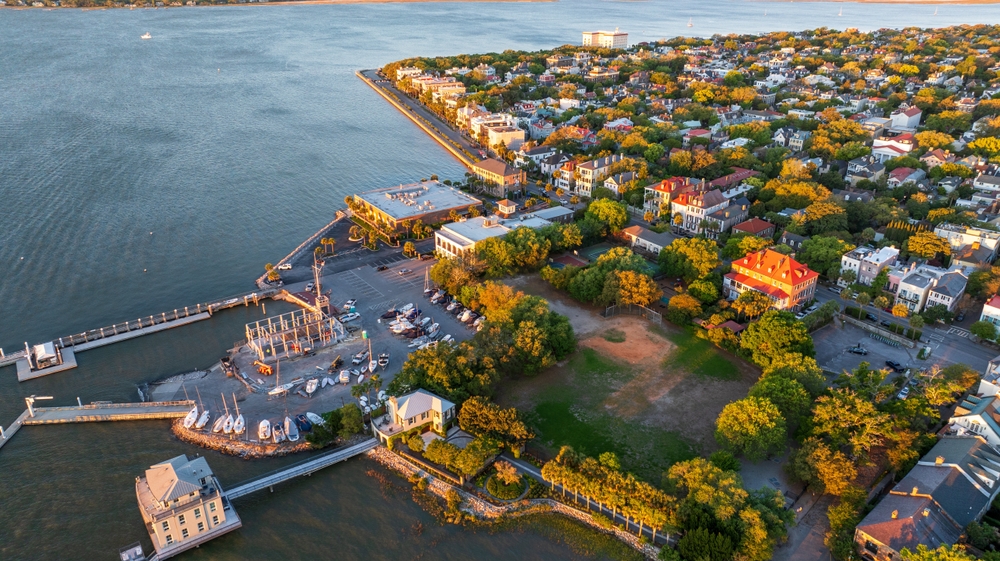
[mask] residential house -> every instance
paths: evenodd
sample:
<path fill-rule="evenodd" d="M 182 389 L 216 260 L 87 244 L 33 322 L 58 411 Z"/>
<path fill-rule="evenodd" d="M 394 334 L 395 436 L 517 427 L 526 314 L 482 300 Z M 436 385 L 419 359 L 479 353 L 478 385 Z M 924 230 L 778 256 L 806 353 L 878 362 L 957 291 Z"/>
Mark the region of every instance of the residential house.
<path fill-rule="evenodd" d="M 981 314 L 980 321 L 987 321 L 1000 328 L 1000 295 L 994 295 L 985 304 Z"/>
<path fill-rule="evenodd" d="M 874 200 L 874 194 L 869 191 L 848 188 L 844 189 L 831 189 L 831 199 L 841 200 L 847 202 L 857 202 L 868 203 Z"/>
<path fill-rule="evenodd" d="M 720 190 L 715 189 L 710 191 L 696 190 L 680 193 L 671 201 L 671 209 L 674 215 L 674 224 L 678 229 L 694 235 L 703 233 L 708 216 L 717 211 L 724 209 L 729 206 L 730 201 L 723 196 Z"/>
<path fill-rule="evenodd" d="M 841 274 L 846 271 L 853 271 L 857 282 L 870 287 L 874 279 L 883 268 L 895 265 L 900 250 L 890 246 L 877 249 L 870 247 L 859 247 L 843 255 L 841 262 Z M 844 287 L 849 284 L 841 277 L 837 283 Z"/>
<path fill-rule="evenodd" d="M 794 127 L 787 126 L 781 127 L 772 135 L 772 141 L 776 144 L 782 147 L 787 147 L 790 139 L 797 131 Z"/>
<path fill-rule="evenodd" d="M 941 276 L 930 290 L 927 299 L 926 306 L 942 305 L 946 307 L 950 313 L 954 313 L 963 294 L 964 295 L 968 279 L 966 275 L 957 271 L 953 271 Z"/>
<path fill-rule="evenodd" d="M 804 150 L 804 144 L 812 134 L 810 131 L 796 131 L 789 140 L 788 145 L 789 148 L 794 151 L 800 151 Z"/>
<path fill-rule="evenodd" d="M 526 181 L 526 171 L 512 167 L 504 162 L 493 159 L 485 159 L 473 164 L 470 168 L 473 174 L 480 178 L 485 183 L 484 190 L 498 197 L 506 197 L 512 191 L 519 191 Z"/>
<path fill-rule="evenodd" d="M 432 431 L 443 436 L 447 433 L 447 429 L 456 421 L 456 404 L 420 388 L 414 392 L 398 397 L 393 396 L 389 398 L 387 411 L 384 423 L 373 423 L 374 428 L 381 443 L 387 444 L 392 437 L 400 433 L 418 429 L 422 432 Z"/>
<path fill-rule="evenodd" d="M 666 247 L 670 245 L 675 238 L 670 233 L 657 233 L 638 225 L 632 225 L 622 230 L 622 234 L 631 242 L 631 247 L 643 250 L 652 254 L 657 255 Z"/>
<path fill-rule="evenodd" d="M 969 246 L 975 249 L 986 248 L 988 252 L 980 254 L 986 257 L 986 262 L 991 263 L 995 260 L 1000 244 L 1000 232 L 968 226 L 946 223 L 942 223 L 934 228 L 934 234 L 947 240 L 954 253 L 960 252 L 964 247 Z"/>
<path fill-rule="evenodd" d="M 612 191 L 619 197 L 629 188 L 629 184 L 635 181 L 637 177 L 637 173 L 629 171 L 627 172 L 616 174 L 609 177 L 605 180 L 603 186 Z"/>
<path fill-rule="evenodd" d="M 775 229 L 775 225 L 758 218 L 751 218 L 732 227 L 732 234 L 742 233 L 762 238 L 769 239 L 774 235 Z"/>
<path fill-rule="evenodd" d="M 881 501 L 868 513 L 855 529 L 855 543 L 862 558 L 877 561 L 898 561 L 903 548 L 915 551 L 921 544 L 932 550 L 942 545 L 954 545 L 963 533 L 965 527 L 983 516 L 1000 490 L 997 467 L 1000 462 L 1000 457 L 985 438 L 978 436 L 946 436 L 939 441 Z"/>
<path fill-rule="evenodd" d="M 623 156 L 619 154 L 615 154 L 607 157 L 599 158 L 577 165 L 576 169 L 578 176 L 575 187 L 576 192 L 584 196 L 590 197 L 593 190 L 599 185 L 599 181 L 607 175 L 609 170 L 612 165 L 623 160 Z"/>
<path fill-rule="evenodd" d="M 551 146 L 541 145 L 530 148 L 526 148 L 523 146 L 516 151 L 514 165 L 520 167 L 524 167 L 531 163 L 539 165 L 542 160 L 556 154 L 557 150 Z"/>
<path fill-rule="evenodd" d="M 697 128 L 687 131 L 683 136 L 682 143 L 685 148 L 691 145 L 691 141 L 698 138 L 708 140 L 711 138 L 711 131 L 707 129 Z"/>
<path fill-rule="evenodd" d="M 954 155 L 947 151 L 939 148 L 927 152 L 918 159 L 928 167 L 928 170 L 946 163 L 953 163 L 955 159 Z"/>
<path fill-rule="evenodd" d="M 551 178 L 553 173 L 569 161 L 572 161 L 572 158 L 566 154 L 562 153 L 557 153 L 539 160 L 539 169 L 542 173 Z"/>
<path fill-rule="evenodd" d="M 733 186 L 740 184 L 748 178 L 760 175 L 760 172 L 755 171 L 738 167 L 732 167 L 733 172 L 724 176 L 715 179 L 707 183 L 709 188 L 716 188 L 721 190 L 725 190 Z M 737 195 L 733 195 L 726 198 L 730 198 Z"/>
<path fill-rule="evenodd" d="M 696 184 L 696 180 L 689 177 L 671 177 L 654 184 L 645 186 L 645 200 L 644 211 L 653 212 L 657 217 L 663 214 L 662 209 L 667 209 L 665 214 L 669 214 L 670 204 L 677 195 L 682 192 L 692 190 Z"/>
<path fill-rule="evenodd" d="M 537 140 L 546 138 L 554 132 L 557 128 L 547 119 L 537 119 L 529 124 L 528 133 L 531 138 Z"/>
<path fill-rule="evenodd" d="M 631 131 L 633 127 L 633 123 L 628 117 L 621 117 L 621 118 L 604 123 L 603 129 L 618 132 L 624 132 L 626 133 Z"/>
<path fill-rule="evenodd" d="M 874 140 L 872 147 L 872 157 L 878 162 L 883 163 L 891 159 L 907 155 L 916 148 L 916 142 L 912 133 L 906 132 L 901 133 L 889 132 L 885 132 Z"/>
<path fill-rule="evenodd" d="M 984 172 L 977 175 L 973 181 L 972 185 L 974 189 L 993 192 L 1000 191 L 1000 176 L 997 172 L 991 173 Z"/>
<path fill-rule="evenodd" d="M 891 113 L 891 129 L 901 131 L 914 131 L 919 125 L 922 114 L 922 110 L 915 106 L 910 107 L 901 107 Z"/>
<path fill-rule="evenodd" d="M 186 455 L 180 455 L 165 462 L 154 465 L 145 471 L 144 476 L 136 477 L 136 495 L 140 511 L 157 555 L 161 558 L 170 557 L 199 545 L 221 535 L 241 527 L 241 522 L 204 457 L 189 460 Z"/>
<path fill-rule="evenodd" d="M 576 181 L 576 170 L 578 166 L 576 160 L 568 159 L 558 169 L 553 172 L 553 176 L 555 179 L 555 186 L 557 190 L 560 189 L 566 193 L 571 193 L 575 191 Z"/>
<path fill-rule="evenodd" d="M 728 299 L 734 300 L 745 291 L 752 290 L 762 293 L 773 301 L 773 307 L 780 310 L 796 309 L 814 297 L 819 274 L 790 257 L 770 249 L 765 249 L 733 261 L 731 272 L 725 275 L 723 283 L 723 291 Z"/>
<path fill-rule="evenodd" d="M 849 161 L 846 178 L 850 185 L 855 186 L 860 180 L 876 181 L 880 178 L 885 175 L 885 166 L 872 156 L 863 156 Z"/>
<path fill-rule="evenodd" d="M 789 232 L 787 230 L 782 233 L 779 244 L 785 245 L 791 248 L 796 252 L 800 250 L 804 241 L 808 240 L 810 236 L 803 236 Z"/>
<path fill-rule="evenodd" d="M 888 187 L 894 188 L 904 183 L 910 182 L 915 183 L 926 178 L 926 174 L 923 170 L 906 167 L 900 167 L 889 172 L 887 182 Z"/>
<path fill-rule="evenodd" d="M 733 200 L 729 200 L 730 204 L 725 207 L 708 214 L 705 218 L 708 224 L 704 232 L 705 236 L 710 239 L 717 239 L 720 233 L 728 231 L 736 224 L 745 221 L 749 214 L 750 201 L 744 197 Z"/>

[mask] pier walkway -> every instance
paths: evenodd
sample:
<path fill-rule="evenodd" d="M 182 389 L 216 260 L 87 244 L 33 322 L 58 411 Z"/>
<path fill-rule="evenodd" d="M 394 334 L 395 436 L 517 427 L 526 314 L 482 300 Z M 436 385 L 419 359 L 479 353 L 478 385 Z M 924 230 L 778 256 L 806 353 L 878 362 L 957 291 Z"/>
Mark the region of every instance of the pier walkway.
<path fill-rule="evenodd" d="M 95 403 L 87 405 L 60 407 L 34 407 L 30 410 L 26 409 L 13 423 L 3 429 L 3 435 L 0 439 L 0 448 L 12 439 L 22 426 L 88 422 L 148 420 L 181 418 L 185 416 L 195 404 L 194 400 L 178 401 L 135 403 Z"/>
<path fill-rule="evenodd" d="M 227 498 L 231 500 L 294 478 L 311 474 L 322 469 L 368 451 L 378 445 L 378 441 L 374 437 L 361 443 L 329 452 L 265 475 L 254 480 L 240 484 L 225 492 Z"/>

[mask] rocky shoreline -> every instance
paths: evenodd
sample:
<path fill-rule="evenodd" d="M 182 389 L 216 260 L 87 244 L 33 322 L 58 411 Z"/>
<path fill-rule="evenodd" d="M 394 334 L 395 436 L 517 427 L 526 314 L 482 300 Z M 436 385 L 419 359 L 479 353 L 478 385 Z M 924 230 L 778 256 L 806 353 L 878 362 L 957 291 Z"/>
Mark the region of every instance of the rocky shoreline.
<path fill-rule="evenodd" d="M 463 502 L 460 510 L 480 521 L 491 523 L 500 521 L 503 517 L 516 517 L 533 514 L 550 513 L 557 513 L 578 521 L 600 532 L 611 534 L 638 551 L 650 559 L 656 559 L 660 549 L 641 541 L 637 536 L 615 527 L 608 529 L 602 527 L 595 522 L 590 514 L 570 507 L 553 499 L 528 499 L 513 501 L 502 506 L 492 504 L 479 497 L 439 479 L 383 447 L 379 446 L 367 452 L 368 457 L 388 468 L 408 477 L 414 474 L 427 478 L 428 482 L 427 491 L 443 499 L 449 491 L 454 490 L 462 497 Z"/>
<path fill-rule="evenodd" d="M 280 457 L 313 449 L 311 445 L 303 440 L 295 443 L 286 442 L 279 444 L 264 444 L 249 441 L 232 439 L 228 436 L 196 431 L 184 428 L 182 419 L 176 419 L 171 426 L 171 431 L 179 440 L 193 444 L 228 455 L 249 459 Z"/>

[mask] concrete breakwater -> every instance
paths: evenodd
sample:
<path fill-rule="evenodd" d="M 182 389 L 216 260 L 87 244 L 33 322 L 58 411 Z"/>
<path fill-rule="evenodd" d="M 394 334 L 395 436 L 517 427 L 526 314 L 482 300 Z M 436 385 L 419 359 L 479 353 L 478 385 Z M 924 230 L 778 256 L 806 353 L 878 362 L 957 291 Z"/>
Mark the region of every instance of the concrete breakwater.
<path fill-rule="evenodd" d="M 249 459 L 280 457 L 313 449 L 311 445 L 304 440 L 293 443 L 287 441 L 279 444 L 267 443 L 245 440 L 251 429 L 256 430 L 256 427 L 247 427 L 248 432 L 240 437 L 232 438 L 228 435 L 192 430 L 184 428 L 182 419 L 178 419 L 171 425 L 171 431 L 179 440 L 193 444 L 228 455 Z"/>
<path fill-rule="evenodd" d="M 323 236 L 325 236 L 335 225 L 348 216 L 350 211 L 346 209 L 337 209 L 334 218 L 331 222 L 324 226 L 304 241 L 283 258 L 273 265 L 278 267 L 293 260 L 303 251 L 307 249 Z M 267 277 L 267 272 L 256 279 L 256 285 L 261 289 L 266 289 L 270 286 L 266 283 Z"/>
<path fill-rule="evenodd" d="M 449 491 L 454 490 L 463 498 L 462 511 L 483 522 L 495 522 L 505 517 L 516 517 L 544 513 L 556 513 L 576 520 L 600 532 L 612 534 L 650 559 L 656 559 L 660 549 L 642 541 L 638 537 L 615 526 L 609 529 L 597 524 L 589 513 L 573 508 L 553 499 L 526 499 L 502 505 L 496 505 L 434 476 L 430 474 L 383 447 L 379 446 L 369 451 L 368 456 L 379 463 L 407 477 L 414 473 L 429 479 L 428 491 L 444 499 Z"/>

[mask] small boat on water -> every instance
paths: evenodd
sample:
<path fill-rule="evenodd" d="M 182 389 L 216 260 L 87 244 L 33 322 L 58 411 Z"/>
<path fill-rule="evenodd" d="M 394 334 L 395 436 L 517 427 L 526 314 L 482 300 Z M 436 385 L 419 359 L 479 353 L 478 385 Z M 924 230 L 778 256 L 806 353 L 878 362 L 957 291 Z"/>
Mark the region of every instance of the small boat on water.
<path fill-rule="evenodd" d="M 275 444 L 282 443 L 285 439 L 285 435 L 283 427 L 280 423 L 276 423 L 272 429 L 272 439 Z"/>
<path fill-rule="evenodd" d="M 151 34 L 148 32 L 144 33 L 146 34 L 141 35 L 141 39 L 146 40 L 148 40 L 152 38 Z"/>
<path fill-rule="evenodd" d="M 210 419 L 210 412 L 208 409 L 204 409 L 198 419 L 195 425 L 195 429 L 201 429 L 205 427 L 208 423 Z"/>
<path fill-rule="evenodd" d="M 184 428 L 190 429 L 194 425 L 198 418 L 198 410 L 197 406 L 194 406 L 184 419 L 183 424 Z"/>
<path fill-rule="evenodd" d="M 306 394 L 310 397 L 316 390 L 319 384 L 319 379 L 314 378 L 307 381 L 305 389 Z"/>
<path fill-rule="evenodd" d="M 688 24 L 687 22 L 687 27 L 693 27 L 693 18 L 690 18 Z"/>
<path fill-rule="evenodd" d="M 261 442 L 265 441 L 271 437 L 271 431 L 270 422 L 266 419 L 259 422 L 258 433 L 258 438 Z"/>
<path fill-rule="evenodd" d="M 286 416 L 284 422 L 284 430 L 286 437 L 288 441 L 295 442 L 299 440 L 299 432 L 298 428 L 295 424 L 290 417 Z"/>
<path fill-rule="evenodd" d="M 314 425 L 325 425 L 325 422 L 322 417 L 314 413 L 310 412 L 306 412 L 305 415 L 308 420 Z"/>
<path fill-rule="evenodd" d="M 312 429 L 312 425 L 305 415 L 299 413 L 294 420 L 295 424 L 301 432 L 310 432 Z"/>

